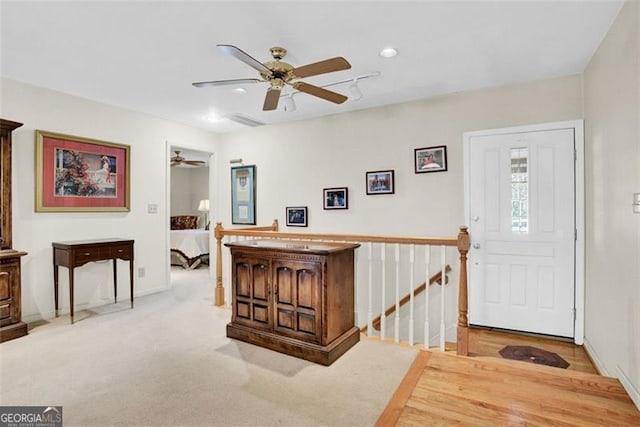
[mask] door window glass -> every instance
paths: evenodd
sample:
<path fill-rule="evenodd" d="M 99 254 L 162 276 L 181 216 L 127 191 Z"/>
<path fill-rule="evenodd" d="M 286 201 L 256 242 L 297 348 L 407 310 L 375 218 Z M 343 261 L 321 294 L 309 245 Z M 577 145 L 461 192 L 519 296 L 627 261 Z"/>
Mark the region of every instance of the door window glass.
<path fill-rule="evenodd" d="M 528 148 L 513 148 L 511 151 L 511 207 L 511 218 L 512 232 L 518 234 L 524 234 L 528 233 L 528 227 L 529 219 L 528 210 L 529 188 L 528 163 Z"/>

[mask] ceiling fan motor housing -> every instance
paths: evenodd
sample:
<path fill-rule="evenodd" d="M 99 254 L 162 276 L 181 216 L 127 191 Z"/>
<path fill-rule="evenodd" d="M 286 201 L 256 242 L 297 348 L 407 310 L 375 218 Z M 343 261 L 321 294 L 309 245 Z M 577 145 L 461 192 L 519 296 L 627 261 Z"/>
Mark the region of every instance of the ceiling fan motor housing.
<path fill-rule="evenodd" d="M 279 47 L 273 47 L 269 50 L 271 54 L 274 59 L 279 61 L 280 60 L 286 56 L 287 51 L 285 48 Z"/>

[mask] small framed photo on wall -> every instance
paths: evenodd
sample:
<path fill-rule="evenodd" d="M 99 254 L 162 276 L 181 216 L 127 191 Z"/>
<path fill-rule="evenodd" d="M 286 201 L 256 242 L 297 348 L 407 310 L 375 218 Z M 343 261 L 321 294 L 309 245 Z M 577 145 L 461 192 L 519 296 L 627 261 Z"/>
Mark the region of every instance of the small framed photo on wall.
<path fill-rule="evenodd" d="M 419 173 L 440 172 L 447 171 L 447 157 L 446 146 L 436 146 L 420 148 L 415 149 L 414 151 L 415 173 Z"/>
<path fill-rule="evenodd" d="M 327 188 L 323 189 L 323 207 L 325 210 L 342 209 L 348 209 L 348 187 L 340 187 L 338 188 Z"/>
<path fill-rule="evenodd" d="M 289 226 L 303 227 L 307 227 L 307 216 L 308 210 L 306 206 L 304 207 L 286 207 L 286 225 Z"/>
<path fill-rule="evenodd" d="M 376 171 L 366 172 L 366 195 L 389 194 L 394 194 L 394 170 L 386 170 L 384 171 Z"/>

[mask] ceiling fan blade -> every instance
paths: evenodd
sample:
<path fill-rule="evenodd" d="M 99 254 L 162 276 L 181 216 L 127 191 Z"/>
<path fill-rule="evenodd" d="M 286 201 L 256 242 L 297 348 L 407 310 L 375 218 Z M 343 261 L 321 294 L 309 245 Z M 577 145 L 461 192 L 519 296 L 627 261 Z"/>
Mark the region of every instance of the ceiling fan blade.
<path fill-rule="evenodd" d="M 173 166 L 171 167 L 179 165 L 182 162 L 172 161 L 171 160 L 170 166 Z"/>
<path fill-rule="evenodd" d="M 306 83 L 302 82 L 292 83 L 293 87 L 301 92 L 302 92 L 321 98 L 334 103 L 339 104 L 345 102 L 348 98 L 341 94 L 316 86 Z"/>
<path fill-rule="evenodd" d="M 200 166 L 205 164 L 205 162 L 203 161 L 190 160 L 186 160 L 181 163 L 186 164 L 194 166 Z"/>
<path fill-rule="evenodd" d="M 234 57 L 245 63 L 251 67 L 262 73 L 270 75 L 272 74 L 271 70 L 263 64 L 252 57 L 245 52 L 235 46 L 231 45 L 218 44 L 217 46 L 222 52 L 226 54 Z"/>
<path fill-rule="evenodd" d="M 237 79 L 225 80 L 213 81 L 199 82 L 191 83 L 195 87 L 205 87 L 216 86 L 233 85 L 251 83 L 258 83 L 264 80 L 248 78 L 250 79 Z"/>
<path fill-rule="evenodd" d="M 268 88 L 266 95 L 263 107 L 263 111 L 269 111 L 274 110 L 277 108 L 281 91 L 281 89 Z"/>
<path fill-rule="evenodd" d="M 316 75 L 349 69 L 352 68 L 350 64 L 344 57 L 334 57 L 326 60 L 294 68 L 292 72 L 297 78 L 303 78 Z"/>

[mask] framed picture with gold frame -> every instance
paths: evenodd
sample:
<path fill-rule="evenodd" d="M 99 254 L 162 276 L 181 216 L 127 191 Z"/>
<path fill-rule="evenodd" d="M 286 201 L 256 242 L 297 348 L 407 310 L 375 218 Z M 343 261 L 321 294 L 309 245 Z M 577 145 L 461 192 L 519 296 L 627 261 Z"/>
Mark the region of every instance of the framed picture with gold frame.
<path fill-rule="evenodd" d="M 36 195 L 35 212 L 121 212 L 130 210 L 130 147 L 126 145 L 37 130 L 36 135 Z"/>

